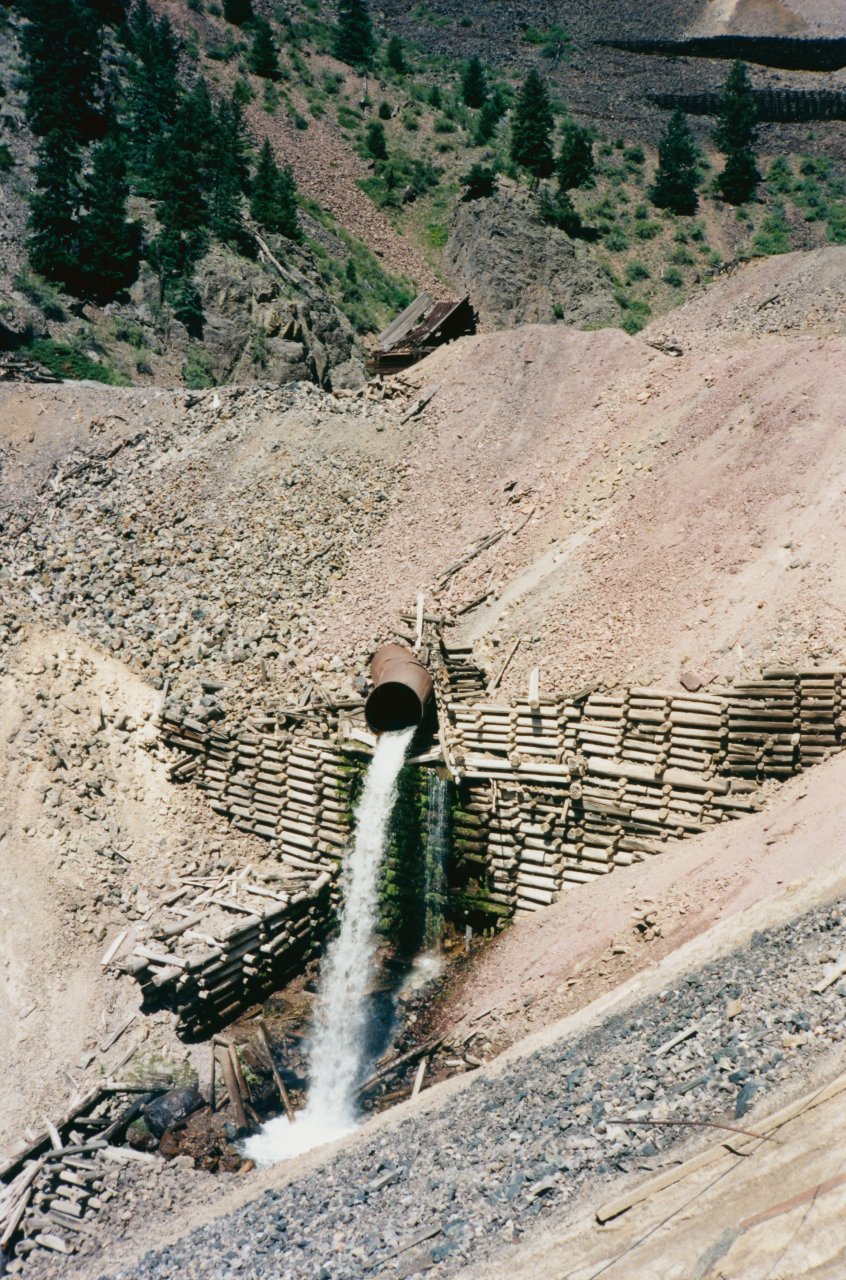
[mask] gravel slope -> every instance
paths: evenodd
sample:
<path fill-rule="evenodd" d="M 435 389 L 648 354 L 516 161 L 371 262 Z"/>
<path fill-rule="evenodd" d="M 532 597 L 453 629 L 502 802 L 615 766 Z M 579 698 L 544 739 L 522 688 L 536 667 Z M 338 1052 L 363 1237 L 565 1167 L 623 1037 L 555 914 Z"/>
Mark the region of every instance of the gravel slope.
<path fill-rule="evenodd" d="M 475 1265 L 573 1203 L 585 1192 L 606 1198 L 618 1175 L 660 1170 L 690 1146 L 684 1127 L 612 1124 L 615 1119 L 661 1120 L 706 1119 L 751 1127 L 785 1083 L 797 1084 L 829 1054 L 843 1063 L 845 979 L 841 978 L 820 995 L 810 993 L 830 963 L 844 957 L 844 900 L 778 928 L 754 934 L 749 945 L 694 972 L 584 1034 L 548 1044 L 491 1076 L 478 1078 L 442 1108 L 422 1117 L 410 1116 L 388 1131 L 368 1131 L 324 1168 L 265 1191 L 257 1200 L 139 1261 L 108 1270 L 110 1280 L 166 1280 L 177 1277 L 277 1277 L 281 1280 L 353 1280 L 371 1273 L 381 1277 L 452 1276 L 471 1260 Z"/>

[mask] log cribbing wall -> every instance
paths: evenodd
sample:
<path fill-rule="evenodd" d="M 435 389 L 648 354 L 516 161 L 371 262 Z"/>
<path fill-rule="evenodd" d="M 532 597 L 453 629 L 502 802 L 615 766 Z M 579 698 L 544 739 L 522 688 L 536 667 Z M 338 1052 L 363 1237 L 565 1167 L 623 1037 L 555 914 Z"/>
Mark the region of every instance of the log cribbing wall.
<path fill-rule="evenodd" d="M 836 90 L 800 90 L 768 89 L 752 91 L 758 120 L 764 122 L 792 123 L 819 120 L 846 120 L 846 93 Z M 720 93 L 703 91 L 690 93 L 664 93 L 651 95 L 651 101 L 665 110 L 679 109 L 688 114 L 716 116 L 720 109 L 722 98 Z"/>
<path fill-rule="evenodd" d="M 450 663 L 445 657 L 439 694 L 448 762 L 465 795 L 463 811 L 454 822 L 457 838 L 465 841 L 473 856 L 487 863 L 491 910 L 533 911 L 552 902 L 568 884 L 583 882 L 657 852 L 669 838 L 699 833 L 720 822 L 756 809 L 759 785 L 768 778 L 784 778 L 819 761 L 844 744 L 844 670 L 769 670 L 760 678 L 708 693 L 643 687 L 511 703 L 450 700 L 444 677 Z"/>
<path fill-rule="evenodd" d="M 647 686 L 499 703 L 487 699 L 485 675 L 474 662 L 469 647 L 447 646 L 430 626 L 425 649 L 433 672 L 444 760 L 457 784 L 452 814 L 452 847 L 456 876 L 450 891 L 451 914 L 476 913 L 499 919 L 547 906 L 566 888 L 657 853 L 667 840 L 697 833 L 757 808 L 761 782 L 789 776 L 843 747 L 845 670 L 774 670 L 726 689 L 695 693 Z M 350 791 L 354 770 L 339 747 L 339 718 L 327 708 L 304 722 L 281 716 L 230 730 L 166 707 L 162 720 L 163 740 L 180 754 L 171 771 L 175 780 L 190 780 L 207 793 L 214 808 L 242 829 L 268 839 L 274 858 L 255 872 L 249 867 L 224 880 L 186 878 L 185 893 L 165 908 L 151 936 L 118 964 L 136 975 L 150 1001 L 174 1007 L 190 1034 L 230 1020 L 259 993 L 285 981 L 316 951 L 338 901 L 338 868 L 350 839 Z"/>
<path fill-rule="evenodd" d="M 190 780 L 208 795 L 212 807 L 242 829 L 273 841 L 276 869 L 219 879 L 186 880 L 186 891 L 169 910 L 173 916 L 154 930 L 150 944 L 137 944 L 132 955 L 116 963 L 139 979 L 149 1004 L 164 1004 L 178 1013 L 184 1030 L 193 1035 L 230 1020 L 259 993 L 280 984 L 303 966 L 322 938 L 337 903 L 336 871 L 348 837 L 348 765 L 329 737 L 337 728 L 331 715 L 293 729 L 284 729 L 285 717 L 230 732 L 218 724 L 206 724 L 173 708 L 165 708 L 161 722 L 163 741 L 180 754 L 170 773 L 174 780 Z"/>

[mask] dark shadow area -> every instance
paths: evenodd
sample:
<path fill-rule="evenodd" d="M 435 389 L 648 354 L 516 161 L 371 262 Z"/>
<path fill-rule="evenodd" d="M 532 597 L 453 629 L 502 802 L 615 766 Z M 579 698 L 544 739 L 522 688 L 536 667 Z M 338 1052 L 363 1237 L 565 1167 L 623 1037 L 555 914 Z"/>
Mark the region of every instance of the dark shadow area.
<path fill-rule="evenodd" d="M 601 46 L 628 52 L 669 57 L 686 57 L 735 60 L 781 69 L 817 72 L 833 72 L 846 66 L 846 38 L 830 38 L 810 39 L 791 37 L 776 37 L 733 35 L 722 35 L 675 41 L 664 40 L 600 41 Z"/>

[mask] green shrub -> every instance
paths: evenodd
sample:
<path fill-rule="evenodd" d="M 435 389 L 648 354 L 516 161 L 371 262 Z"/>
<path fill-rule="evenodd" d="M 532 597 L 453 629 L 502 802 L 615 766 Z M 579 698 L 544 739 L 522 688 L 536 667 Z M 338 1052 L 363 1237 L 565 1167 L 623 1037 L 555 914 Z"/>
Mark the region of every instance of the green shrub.
<path fill-rule="evenodd" d="M 775 206 L 764 220 L 761 229 L 755 236 L 752 243 L 753 252 L 760 256 L 768 256 L 786 253 L 791 249 L 789 229 L 787 225 L 783 208 Z"/>
<path fill-rule="evenodd" d="M 41 277 L 28 271 L 23 271 L 15 277 L 13 282 L 16 289 L 22 293 L 25 297 L 42 311 L 46 319 L 56 321 L 63 321 L 67 318 L 66 313 L 59 294 L 55 287 Z"/>
<path fill-rule="evenodd" d="M 622 252 L 629 248 L 629 241 L 624 231 L 618 227 L 612 227 L 608 233 L 604 236 L 604 243 L 607 249 L 613 252 Z"/>
<path fill-rule="evenodd" d="M 846 207 L 843 203 L 829 206 L 827 233 L 828 240 L 832 243 L 842 245 L 846 244 Z"/>
<path fill-rule="evenodd" d="M 637 168 L 641 166 L 645 163 L 645 154 L 642 146 L 639 144 L 627 147 L 623 151 L 623 158 L 628 168 Z"/>
<path fill-rule="evenodd" d="M 663 278 L 667 284 L 674 288 L 679 288 L 683 286 L 684 282 L 682 275 L 675 267 L 665 270 Z"/>
<path fill-rule="evenodd" d="M 433 222 L 428 224 L 426 230 L 426 239 L 429 245 L 436 248 L 444 247 L 448 243 L 449 233 L 447 227 L 442 224 Z"/>
<path fill-rule="evenodd" d="M 392 115 L 392 109 L 389 103 L 383 100 L 380 104 L 377 112 L 379 119 L 385 121 L 390 119 Z M 340 117 L 340 108 L 339 110 L 339 119 Z"/>
<path fill-rule="evenodd" d="M 651 274 L 646 265 L 640 261 L 635 259 L 629 262 L 626 267 L 626 278 L 629 283 L 649 279 Z"/>
<path fill-rule="evenodd" d="M 9 173 L 14 167 L 15 161 L 11 151 L 7 144 L 0 142 L 0 173 Z"/>
<path fill-rule="evenodd" d="M 638 238 L 642 240 L 651 240 L 660 234 L 661 228 L 661 224 L 650 221 L 637 222 L 635 229 L 635 233 Z"/>
<path fill-rule="evenodd" d="M 433 131 L 437 134 L 451 134 L 456 132 L 456 126 L 452 121 L 444 117 L 439 117 L 434 120 Z"/>
<path fill-rule="evenodd" d="M 772 161 L 767 177 L 767 183 L 772 191 L 782 194 L 788 194 L 793 188 L 795 179 L 788 160 L 780 155 Z"/>
<path fill-rule="evenodd" d="M 185 386 L 191 389 L 201 389 L 216 386 L 216 381 L 213 370 L 213 366 L 210 355 L 201 347 L 190 347 L 186 353 L 185 359 L 182 367 L 182 377 Z"/>
<path fill-rule="evenodd" d="M 696 261 L 692 253 L 684 247 L 680 247 L 673 252 L 670 257 L 671 263 L 682 266 L 687 266 L 691 265 Z"/>
<path fill-rule="evenodd" d="M 345 129 L 355 129 L 362 119 L 361 113 L 343 104 L 339 104 L 337 112 L 337 117 L 339 125 Z"/>
<path fill-rule="evenodd" d="M 131 385 L 127 374 L 93 360 L 77 347 L 64 344 L 48 339 L 36 339 L 28 349 L 28 353 L 57 376 L 64 379 L 93 381 L 110 385 Z"/>

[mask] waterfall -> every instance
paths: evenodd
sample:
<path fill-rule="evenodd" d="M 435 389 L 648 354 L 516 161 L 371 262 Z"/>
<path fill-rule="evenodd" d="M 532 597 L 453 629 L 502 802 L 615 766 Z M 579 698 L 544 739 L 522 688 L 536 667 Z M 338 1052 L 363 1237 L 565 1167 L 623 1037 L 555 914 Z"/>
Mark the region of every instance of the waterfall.
<path fill-rule="evenodd" d="M 309 1051 L 309 1093 L 306 1106 L 292 1124 L 284 1117 L 273 1119 L 243 1145 L 246 1156 L 263 1166 L 299 1154 L 338 1137 L 356 1127 L 356 1091 L 364 1075 L 367 1001 L 375 947 L 374 929 L 378 904 L 378 874 L 387 838 L 389 822 L 396 796 L 397 782 L 414 730 L 409 729 L 382 735 L 377 743 L 357 808 L 354 849 L 343 870 L 343 902 L 340 931 L 328 949 L 321 976 Z"/>
<path fill-rule="evenodd" d="M 438 949 L 443 923 L 443 907 L 446 889 L 445 870 L 448 848 L 448 800 L 449 785 L 446 779 L 439 776 L 435 768 L 428 771 L 427 786 L 427 838 L 425 860 L 425 881 L 424 890 L 425 912 L 423 939 L 424 948 L 431 951 Z"/>

